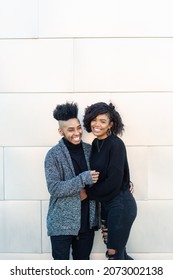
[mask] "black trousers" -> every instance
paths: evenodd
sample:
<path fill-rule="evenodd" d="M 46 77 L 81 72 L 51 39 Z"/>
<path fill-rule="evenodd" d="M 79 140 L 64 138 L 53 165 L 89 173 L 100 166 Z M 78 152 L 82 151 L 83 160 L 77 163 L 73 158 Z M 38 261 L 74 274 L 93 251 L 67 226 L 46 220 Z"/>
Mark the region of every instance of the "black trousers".
<path fill-rule="evenodd" d="M 137 207 L 136 202 L 133 196 L 128 189 L 127 191 L 123 192 L 122 192 L 113 199 L 109 201 L 105 202 L 102 203 L 102 219 L 105 220 L 105 226 L 106 226 L 108 230 L 107 243 L 107 249 L 114 249 L 118 252 L 114 255 L 114 259 L 122 260 L 127 259 L 131 259 L 131 257 L 127 255 L 126 250 L 125 248 L 130 234 L 130 231 L 137 214 Z"/>
<path fill-rule="evenodd" d="M 90 258 L 91 251 L 93 246 L 94 236 L 94 230 L 90 230 L 88 231 L 83 233 L 79 233 L 79 235 L 78 236 L 68 235 L 50 236 L 51 241 L 52 251 L 52 256 L 54 260 L 69 260 L 70 258 L 70 251 L 72 248 L 72 254 L 73 260 L 89 260 Z"/>

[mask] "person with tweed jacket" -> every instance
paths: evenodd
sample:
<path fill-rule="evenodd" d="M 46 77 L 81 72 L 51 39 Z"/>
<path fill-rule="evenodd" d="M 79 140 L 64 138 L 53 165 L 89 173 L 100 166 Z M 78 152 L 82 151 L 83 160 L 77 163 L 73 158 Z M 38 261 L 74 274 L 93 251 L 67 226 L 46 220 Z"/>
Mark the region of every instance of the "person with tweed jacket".
<path fill-rule="evenodd" d="M 70 259 L 70 252 L 72 252 L 72 258 L 76 260 L 89 260 L 93 244 L 95 230 L 99 229 L 99 204 L 94 201 L 88 199 L 85 188 L 98 181 L 99 173 L 94 170 L 90 170 L 89 165 L 89 157 L 91 149 L 90 145 L 82 141 L 82 130 L 81 125 L 77 117 L 78 111 L 77 103 L 67 103 L 57 106 L 53 113 L 54 118 L 59 121 L 59 132 L 62 137 L 58 144 L 51 148 L 46 155 L 45 160 L 45 175 L 48 189 L 50 196 L 47 218 L 47 232 L 50 237 L 52 249 L 52 256 L 54 260 L 64 260 Z"/>

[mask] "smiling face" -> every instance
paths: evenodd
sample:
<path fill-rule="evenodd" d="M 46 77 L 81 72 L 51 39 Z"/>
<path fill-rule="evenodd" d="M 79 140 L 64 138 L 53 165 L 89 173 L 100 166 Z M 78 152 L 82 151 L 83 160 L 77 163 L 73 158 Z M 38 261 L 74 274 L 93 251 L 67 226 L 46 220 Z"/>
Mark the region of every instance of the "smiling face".
<path fill-rule="evenodd" d="M 91 130 L 96 137 L 97 135 L 97 138 L 101 140 L 101 139 L 105 139 L 108 135 L 108 131 L 111 127 L 112 126 L 112 122 L 110 122 L 110 119 L 108 114 L 102 114 L 100 115 L 99 115 L 94 119 L 91 121 L 90 126 L 91 126 Z"/>
<path fill-rule="evenodd" d="M 59 132 L 61 135 L 62 136 L 63 136 L 70 142 L 75 145 L 80 143 L 82 139 L 82 130 L 81 125 L 78 119 L 74 118 L 66 121 L 60 121 L 59 124 L 60 125 Z"/>

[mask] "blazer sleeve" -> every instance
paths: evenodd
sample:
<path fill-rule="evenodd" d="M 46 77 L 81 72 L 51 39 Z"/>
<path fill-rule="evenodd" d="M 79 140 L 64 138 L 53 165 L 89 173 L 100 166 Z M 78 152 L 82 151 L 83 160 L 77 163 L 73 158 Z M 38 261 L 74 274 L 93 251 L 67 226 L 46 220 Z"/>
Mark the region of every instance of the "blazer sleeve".
<path fill-rule="evenodd" d="M 72 178 L 68 180 L 65 179 L 63 168 L 58 162 L 58 160 L 55 160 L 55 155 L 50 150 L 47 154 L 44 162 L 45 174 L 47 185 L 48 190 L 51 196 L 59 198 L 60 197 L 64 197 L 71 196 L 77 193 L 79 193 L 80 189 L 84 188 L 86 184 L 92 184 L 92 178 L 90 174 L 90 171 L 85 171 L 81 173 L 77 176 L 72 177 L 72 175 L 71 176 Z M 71 174 L 72 174 L 72 170 L 71 169 Z"/>

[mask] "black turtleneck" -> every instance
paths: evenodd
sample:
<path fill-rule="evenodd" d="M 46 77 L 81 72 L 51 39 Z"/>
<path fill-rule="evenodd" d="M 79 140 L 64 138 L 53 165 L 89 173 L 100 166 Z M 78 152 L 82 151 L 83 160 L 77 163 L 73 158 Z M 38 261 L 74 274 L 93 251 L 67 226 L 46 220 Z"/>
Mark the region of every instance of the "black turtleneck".
<path fill-rule="evenodd" d="M 77 175 L 84 171 L 86 171 L 88 170 L 86 161 L 82 145 L 82 143 L 78 144 L 74 144 L 70 142 L 65 138 L 63 138 L 64 143 L 66 146 L 70 154 L 75 171 L 76 176 Z"/>
<path fill-rule="evenodd" d="M 70 142 L 65 138 L 63 138 L 64 143 L 66 146 L 70 154 L 75 172 L 76 176 L 84 171 L 87 171 L 88 169 L 84 153 L 82 143 L 78 144 L 74 144 Z M 80 233 L 85 232 L 89 230 L 89 202 L 88 198 L 82 201 L 81 202 L 81 224 Z"/>

